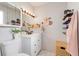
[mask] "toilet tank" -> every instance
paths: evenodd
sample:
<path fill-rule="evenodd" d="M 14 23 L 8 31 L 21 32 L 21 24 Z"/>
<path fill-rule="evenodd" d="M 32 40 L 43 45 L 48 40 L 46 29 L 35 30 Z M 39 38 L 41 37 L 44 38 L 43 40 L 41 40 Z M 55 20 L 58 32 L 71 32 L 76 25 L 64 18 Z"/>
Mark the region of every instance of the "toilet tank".
<path fill-rule="evenodd" d="M 1 43 L 2 53 L 2 55 L 6 56 L 15 55 L 19 53 L 21 48 L 21 40 L 19 39 L 17 40 L 12 40 L 4 42 Z"/>

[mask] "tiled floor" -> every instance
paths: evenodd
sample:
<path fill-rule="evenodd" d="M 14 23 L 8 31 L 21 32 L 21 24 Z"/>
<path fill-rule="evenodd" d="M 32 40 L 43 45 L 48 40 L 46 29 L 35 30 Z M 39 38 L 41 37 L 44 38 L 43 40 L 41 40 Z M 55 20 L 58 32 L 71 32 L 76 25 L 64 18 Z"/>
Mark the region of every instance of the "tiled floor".
<path fill-rule="evenodd" d="M 40 52 L 38 56 L 55 56 L 55 54 L 45 50 L 44 50 Z"/>

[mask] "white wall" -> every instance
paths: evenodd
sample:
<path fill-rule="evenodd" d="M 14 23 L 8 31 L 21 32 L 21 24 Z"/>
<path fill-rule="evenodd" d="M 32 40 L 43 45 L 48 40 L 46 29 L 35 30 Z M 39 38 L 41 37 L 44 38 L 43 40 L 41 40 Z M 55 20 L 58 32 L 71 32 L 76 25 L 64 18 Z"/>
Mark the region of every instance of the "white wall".
<path fill-rule="evenodd" d="M 67 8 L 70 9 L 76 9 L 74 10 L 79 9 L 79 2 L 68 2 L 67 4 Z"/>
<path fill-rule="evenodd" d="M 67 7 L 67 3 L 58 2 L 54 3 L 56 2 L 50 2 L 52 3 L 48 3 L 46 4 L 35 8 L 35 11 L 37 18 L 33 21 L 38 23 L 41 22 L 44 18 L 45 17 L 51 17 L 52 19 L 51 20 L 53 21 L 53 25 L 51 26 L 45 26 L 45 32 L 43 32 L 43 49 L 50 50 L 48 51 L 53 51 L 53 49 L 54 49 L 56 45 L 55 44 L 56 40 L 59 40 L 66 41 L 65 37 L 67 37 L 62 33 L 63 31 L 62 27 L 63 27 L 62 23 L 62 19 L 64 15 L 63 16 L 64 12 L 64 11 Z"/>

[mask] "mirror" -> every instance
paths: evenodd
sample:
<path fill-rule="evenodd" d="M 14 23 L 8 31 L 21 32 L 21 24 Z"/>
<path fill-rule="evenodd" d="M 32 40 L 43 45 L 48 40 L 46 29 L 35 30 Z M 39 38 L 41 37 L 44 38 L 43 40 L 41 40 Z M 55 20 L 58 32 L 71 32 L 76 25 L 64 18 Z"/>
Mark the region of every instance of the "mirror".
<path fill-rule="evenodd" d="M 34 18 L 29 15 L 22 13 L 22 25 L 23 35 L 24 33 L 27 34 L 32 34 L 33 32 L 32 25 L 33 19 Z"/>
<path fill-rule="evenodd" d="M 22 13 L 22 29 L 26 30 L 28 26 L 29 23 L 30 25 L 33 20 L 33 18 L 31 16 L 27 15 L 26 15 Z"/>
<path fill-rule="evenodd" d="M 21 26 L 21 16 L 20 9 L 17 8 L 13 6 L 6 2 L 0 2 L 0 25 L 2 26 L 3 25 L 7 25 L 5 26 L 9 25 L 13 26 L 11 25 L 20 26 Z"/>

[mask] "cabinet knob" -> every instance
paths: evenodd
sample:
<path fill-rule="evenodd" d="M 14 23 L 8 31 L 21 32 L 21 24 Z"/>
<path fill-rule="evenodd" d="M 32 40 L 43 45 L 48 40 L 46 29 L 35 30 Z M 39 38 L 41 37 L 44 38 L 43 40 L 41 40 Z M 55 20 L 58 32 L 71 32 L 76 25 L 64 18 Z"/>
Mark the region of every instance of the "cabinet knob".
<path fill-rule="evenodd" d="M 38 41 L 40 41 L 39 39 Z"/>
<path fill-rule="evenodd" d="M 36 46 L 36 44 L 33 45 Z"/>
<path fill-rule="evenodd" d="M 36 53 L 36 51 L 33 52 Z"/>

